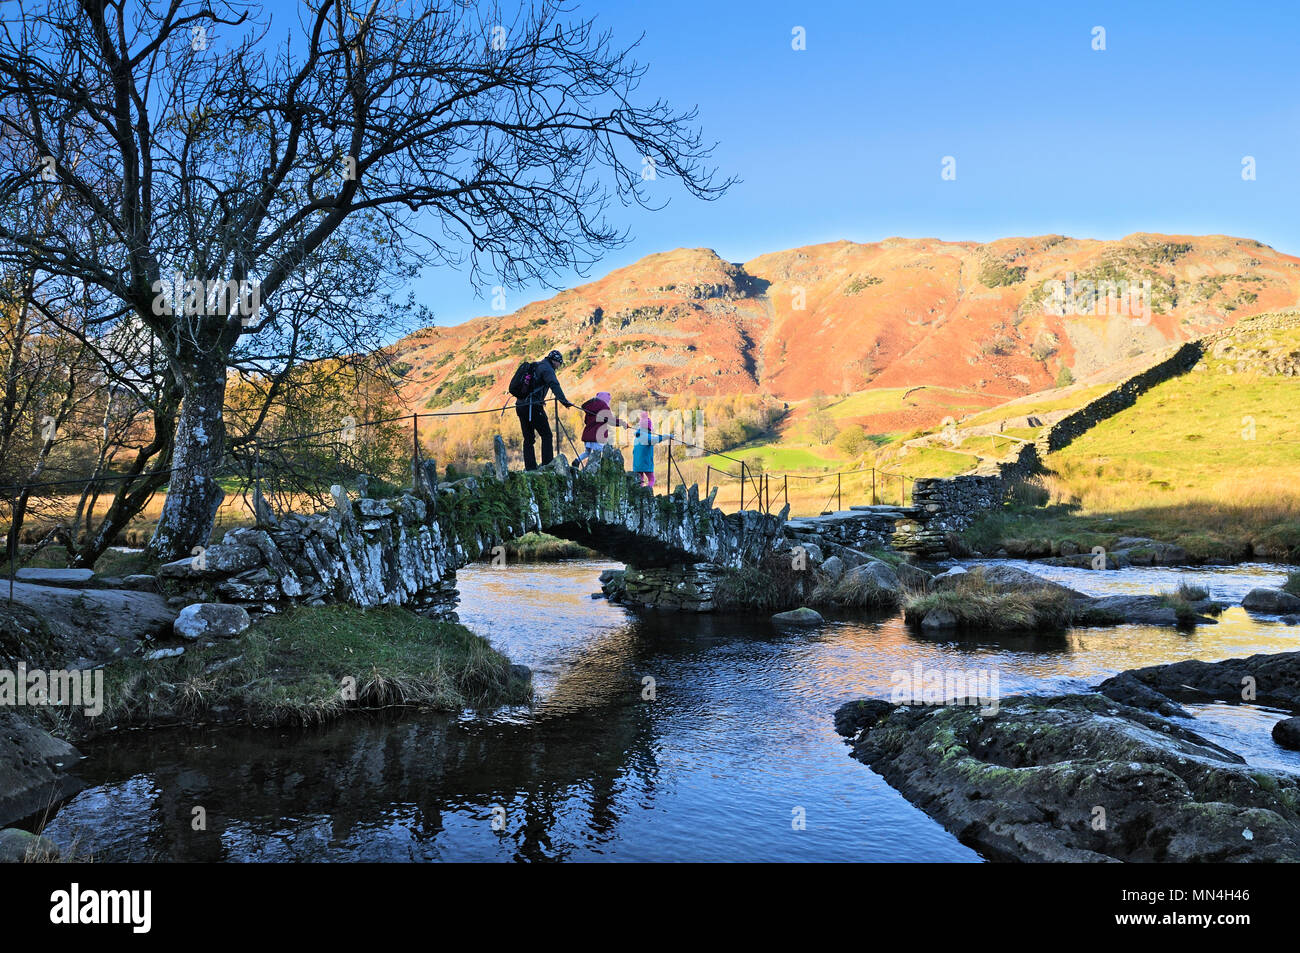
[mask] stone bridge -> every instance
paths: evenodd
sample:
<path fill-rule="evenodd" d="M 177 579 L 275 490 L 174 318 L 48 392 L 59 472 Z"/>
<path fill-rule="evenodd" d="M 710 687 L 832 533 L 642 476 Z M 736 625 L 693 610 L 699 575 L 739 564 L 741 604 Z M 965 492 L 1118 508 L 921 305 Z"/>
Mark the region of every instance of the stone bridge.
<path fill-rule="evenodd" d="M 597 469 L 573 473 L 563 456 L 533 472 L 509 472 L 499 437 L 495 464 L 481 475 L 439 483 L 431 461 L 419 468 L 416 488 L 392 499 L 349 498 L 336 488 L 336 506 L 312 515 L 293 513 L 277 519 L 263 507 L 263 526 L 230 530 L 221 541 L 194 556 L 163 565 L 159 574 L 182 584 L 192 583 L 198 594 L 265 612 L 292 603 L 348 602 L 363 607 L 399 603 L 435 615 L 450 616 L 456 604 L 455 570 L 489 554 L 505 542 L 531 532 L 543 532 L 574 541 L 627 564 L 648 588 L 680 586 L 682 580 L 758 563 L 766 552 L 788 545 L 783 532 L 787 510 L 772 516 L 753 511 L 726 514 L 712 505 L 717 491 L 701 499 L 695 486 L 661 496 L 635 484 L 618 452 L 605 453 Z M 677 602 L 674 608 L 712 609 L 707 590 Z"/>

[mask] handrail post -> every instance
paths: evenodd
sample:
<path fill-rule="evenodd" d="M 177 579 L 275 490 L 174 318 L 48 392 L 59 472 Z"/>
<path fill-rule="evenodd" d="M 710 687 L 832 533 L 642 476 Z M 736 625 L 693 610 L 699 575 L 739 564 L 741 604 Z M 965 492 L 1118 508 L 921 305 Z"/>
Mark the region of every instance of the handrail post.
<path fill-rule="evenodd" d="M 706 464 L 706 489 L 705 493 L 706 499 L 710 491 L 711 465 Z"/>
<path fill-rule="evenodd" d="M 738 507 L 739 510 L 743 510 L 745 483 L 747 476 L 747 469 L 746 465 L 742 460 L 741 464 L 740 477 L 740 501 Z"/>
<path fill-rule="evenodd" d="M 672 488 L 671 480 L 672 478 L 672 466 L 671 443 L 670 440 L 667 450 L 667 474 L 666 493 L 671 496 Z"/>
<path fill-rule="evenodd" d="M 784 475 L 783 480 L 784 485 L 783 488 L 784 501 L 787 506 L 790 505 L 788 479 L 788 473 Z"/>
<path fill-rule="evenodd" d="M 842 474 L 837 472 L 837 509 L 843 511 L 842 496 Z"/>
<path fill-rule="evenodd" d="M 872 490 L 871 501 L 872 505 L 876 505 L 876 472 L 874 467 L 871 468 Z"/>

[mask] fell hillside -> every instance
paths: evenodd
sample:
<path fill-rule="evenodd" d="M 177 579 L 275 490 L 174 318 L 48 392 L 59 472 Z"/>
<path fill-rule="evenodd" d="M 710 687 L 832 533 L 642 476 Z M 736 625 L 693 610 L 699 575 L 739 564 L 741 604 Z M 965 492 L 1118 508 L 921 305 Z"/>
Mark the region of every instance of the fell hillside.
<path fill-rule="evenodd" d="M 656 396 L 760 393 L 795 403 L 820 392 L 841 396 L 879 392 L 882 399 L 864 399 L 862 414 L 848 418 L 872 432 L 901 432 L 1052 388 L 1064 368 L 1079 379 L 1175 343 L 1233 324 L 1244 317 L 1300 304 L 1300 260 L 1246 238 L 1137 234 L 1112 242 L 1048 236 L 1003 239 L 987 244 L 899 238 L 865 244 L 844 241 L 771 253 L 743 263 L 729 263 L 707 248 L 663 252 L 509 314 L 477 318 L 455 327 L 424 329 L 393 345 L 390 356 L 413 410 L 503 404 L 507 379 L 521 358 L 538 358 L 555 346 L 569 358 L 561 380 L 575 398 L 599 389 Z M 1047 282 L 1150 281 L 1151 315 L 1075 313 L 1052 298 Z"/>

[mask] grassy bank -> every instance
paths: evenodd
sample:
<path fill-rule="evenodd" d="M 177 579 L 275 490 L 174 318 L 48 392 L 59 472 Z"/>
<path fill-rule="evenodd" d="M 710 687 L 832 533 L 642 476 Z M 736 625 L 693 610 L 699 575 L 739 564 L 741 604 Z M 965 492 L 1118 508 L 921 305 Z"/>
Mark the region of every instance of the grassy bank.
<path fill-rule="evenodd" d="M 447 710 L 528 702 L 532 693 L 526 679 L 512 672 L 510 662 L 485 640 L 458 624 L 434 622 L 397 607 L 362 610 L 347 606 L 301 607 L 262 620 L 237 639 L 220 642 L 207 649 L 190 648 L 180 657 L 149 661 L 134 659 L 114 663 L 105 668 L 105 707 L 101 717 L 79 720 L 69 727 L 73 735 L 95 734 L 114 726 L 137 727 L 203 723 L 302 726 L 330 721 L 349 711 L 413 707 Z"/>
<path fill-rule="evenodd" d="M 1056 503 L 1046 506 L 1015 505 L 984 515 L 959 535 L 971 549 L 990 555 L 1007 546 L 1008 541 L 1040 541 L 1052 546 L 1054 555 L 1062 542 L 1073 542 L 1085 553 L 1099 545 L 1111 552 L 1121 537 L 1143 537 L 1184 547 L 1193 563 L 1234 563 L 1253 558 L 1300 563 L 1300 519 L 1287 519 L 1282 511 L 1270 518 L 1262 505 L 1215 503 L 1207 503 L 1178 506 L 1090 512 L 1075 504 Z"/>

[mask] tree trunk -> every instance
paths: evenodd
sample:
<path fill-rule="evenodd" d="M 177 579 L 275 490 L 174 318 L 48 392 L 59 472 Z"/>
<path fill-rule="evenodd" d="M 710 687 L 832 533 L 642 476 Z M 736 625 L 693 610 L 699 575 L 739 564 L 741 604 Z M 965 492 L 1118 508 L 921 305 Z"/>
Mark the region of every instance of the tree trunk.
<path fill-rule="evenodd" d="M 208 545 L 218 510 L 224 495 L 215 478 L 224 454 L 225 430 L 223 411 L 226 379 L 224 362 L 196 363 L 193 374 L 187 384 L 176 429 L 172 461 L 172 472 L 162 512 L 146 553 L 152 558 L 168 561 L 191 555 L 195 547 Z"/>

